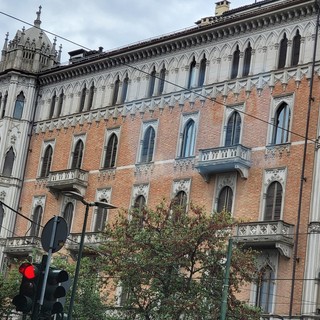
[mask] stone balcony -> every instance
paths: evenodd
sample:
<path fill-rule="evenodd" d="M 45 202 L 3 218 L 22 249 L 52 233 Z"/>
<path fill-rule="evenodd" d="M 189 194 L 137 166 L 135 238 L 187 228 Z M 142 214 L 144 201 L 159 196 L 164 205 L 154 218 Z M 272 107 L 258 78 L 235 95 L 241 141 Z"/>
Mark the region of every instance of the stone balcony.
<path fill-rule="evenodd" d="M 294 225 L 288 224 L 281 220 L 276 221 L 264 221 L 258 222 L 240 223 L 236 228 L 236 234 L 234 238 L 237 242 L 244 244 L 245 247 L 252 247 L 256 249 L 278 249 L 281 254 L 289 259 L 292 255 L 292 250 L 294 243 Z"/>
<path fill-rule="evenodd" d="M 209 181 L 211 175 L 213 174 L 229 172 L 234 171 L 238 171 L 243 178 L 247 178 L 249 169 L 251 166 L 251 149 L 238 144 L 233 146 L 212 148 L 208 149 L 200 149 L 199 159 L 196 167 L 205 180 Z"/>
<path fill-rule="evenodd" d="M 32 236 L 22 236 L 20 237 L 9 237 L 3 242 L 4 248 L 4 252 L 12 256 L 27 256 L 32 253 L 33 253 L 34 250 L 43 251 L 40 237 Z"/>
<path fill-rule="evenodd" d="M 90 248 L 94 249 L 92 250 L 97 250 L 102 241 L 104 240 L 103 235 L 101 232 L 87 232 L 86 234 L 85 232 L 84 245 L 84 252 L 90 253 Z M 81 233 L 71 233 L 68 237 L 68 238 L 65 244 L 65 248 L 76 253 L 79 249 L 81 237 Z"/>
<path fill-rule="evenodd" d="M 68 169 L 64 170 L 50 172 L 47 183 L 47 187 L 49 188 L 51 192 L 56 193 L 60 192 L 64 190 L 78 190 L 81 194 L 85 194 L 86 189 L 88 184 L 88 172 L 81 169 Z"/>

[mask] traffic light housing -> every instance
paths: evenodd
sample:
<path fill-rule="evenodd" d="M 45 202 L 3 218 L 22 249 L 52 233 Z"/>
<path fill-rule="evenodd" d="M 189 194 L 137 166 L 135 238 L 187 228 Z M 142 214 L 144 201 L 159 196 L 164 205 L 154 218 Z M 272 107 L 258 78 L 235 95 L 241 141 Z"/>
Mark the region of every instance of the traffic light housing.
<path fill-rule="evenodd" d="M 16 307 L 16 311 L 20 311 L 24 313 L 24 314 L 28 313 L 32 310 L 35 303 L 37 299 L 38 289 L 41 285 L 40 281 L 41 277 L 40 266 L 39 264 L 24 263 L 19 266 L 19 271 L 22 275 L 22 277 L 19 294 L 13 298 L 12 302 Z"/>
<path fill-rule="evenodd" d="M 67 291 L 67 284 L 69 279 L 69 275 L 66 271 L 55 268 L 50 267 L 49 270 L 45 291 L 43 304 L 41 308 L 40 314 L 48 316 L 49 315 L 59 314 L 63 313 L 63 309 L 65 298 Z"/>

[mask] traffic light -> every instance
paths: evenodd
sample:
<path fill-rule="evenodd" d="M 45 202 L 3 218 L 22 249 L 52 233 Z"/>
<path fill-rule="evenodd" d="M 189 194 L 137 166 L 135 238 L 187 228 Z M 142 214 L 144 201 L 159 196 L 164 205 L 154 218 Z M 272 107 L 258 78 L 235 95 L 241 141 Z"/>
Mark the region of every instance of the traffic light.
<path fill-rule="evenodd" d="M 40 313 L 43 315 L 48 316 L 56 314 L 60 314 L 63 313 L 64 299 L 66 295 L 68 289 L 66 285 L 68 283 L 69 277 L 68 273 L 66 271 L 50 267 L 49 270 L 45 291 L 43 304 L 41 307 Z"/>
<path fill-rule="evenodd" d="M 21 281 L 20 290 L 19 294 L 13 298 L 12 302 L 16 307 L 16 311 L 21 311 L 25 314 L 31 311 L 37 299 L 38 288 L 41 287 L 40 280 L 41 277 L 40 266 L 39 264 L 24 263 L 19 267 L 19 271 L 23 276 Z"/>

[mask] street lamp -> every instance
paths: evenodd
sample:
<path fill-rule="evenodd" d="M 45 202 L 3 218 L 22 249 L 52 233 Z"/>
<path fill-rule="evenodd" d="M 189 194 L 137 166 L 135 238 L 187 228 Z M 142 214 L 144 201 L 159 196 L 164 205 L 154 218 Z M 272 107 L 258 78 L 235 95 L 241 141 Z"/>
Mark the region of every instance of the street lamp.
<path fill-rule="evenodd" d="M 68 315 L 68 320 L 72 320 L 72 313 L 74 302 L 76 291 L 80 268 L 80 263 L 82 256 L 86 228 L 88 215 L 89 211 L 89 207 L 96 207 L 100 208 L 113 209 L 117 208 L 117 207 L 113 205 L 106 202 L 97 201 L 93 202 L 87 202 L 81 194 L 74 191 L 63 191 L 62 194 L 68 197 L 78 201 L 81 201 L 86 207 L 84 219 L 81 236 L 76 267 L 74 278 L 70 300 Z"/>

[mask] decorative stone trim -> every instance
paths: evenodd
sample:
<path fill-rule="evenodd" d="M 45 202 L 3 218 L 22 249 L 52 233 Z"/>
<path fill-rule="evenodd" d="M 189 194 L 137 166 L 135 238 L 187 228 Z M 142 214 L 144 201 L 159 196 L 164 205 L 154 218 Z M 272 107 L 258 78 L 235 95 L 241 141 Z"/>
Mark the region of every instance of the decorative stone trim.
<path fill-rule="evenodd" d="M 290 148 L 291 144 L 290 143 L 286 143 L 288 144 L 274 145 L 266 146 L 265 157 L 266 160 L 271 159 L 273 159 L 277 157 L 281 158 L 284 156 L 290 156 Z"/>

